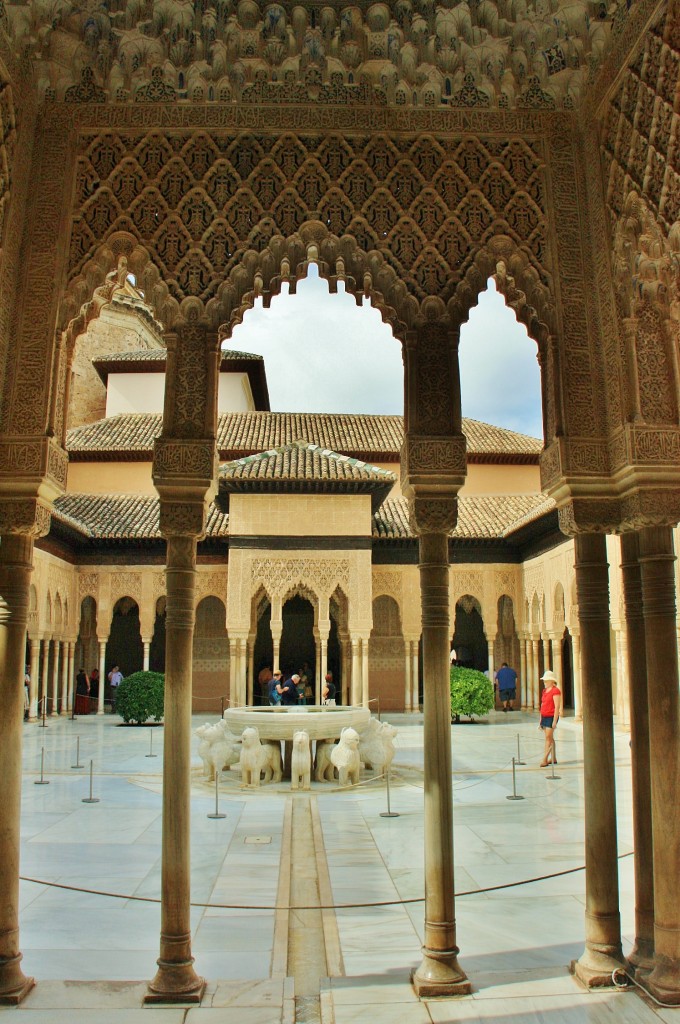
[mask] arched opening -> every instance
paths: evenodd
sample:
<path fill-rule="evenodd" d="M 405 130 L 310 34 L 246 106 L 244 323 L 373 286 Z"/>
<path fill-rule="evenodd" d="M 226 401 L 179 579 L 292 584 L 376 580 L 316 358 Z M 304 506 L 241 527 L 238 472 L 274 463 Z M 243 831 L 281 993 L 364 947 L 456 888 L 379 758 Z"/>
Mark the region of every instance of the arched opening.
<path fill-rule="evenodd" d="M 124 677 L 142 669 L 143 665 L 143 644 L 141 638 L 139 608 L 136 602 L 133 598 L 126 596 L 119 599 L 114 606 L 109 637 L 106 652 L 106 675 L 117 664 Z"/>
<path fill-rule="evenodd" d="M 470 595 L 464 595 L 456 601 L 453 647 L 456 652 L 456 664 L 462 667 L 468 667 L 483 671 L 488 670 L 488 648 L 481 611 L 481 606 L 478 600 Z"/>
<path fill-rule="evenodd" d="M 99 645 L 97 635 L 97 605 L 93 597 L 87 595 L 81 602 L 79 628 L 74 657 L 74 666 L 76 675 L 82 667 L 90 680 L 90 700 L 92 709 L 96 708 L 99 692 Z"/>
<path fill-rule="evenodd" d="M 351 658 L 349 651 L 350 643 L 348 624 L 348 598 L 338 586 L 330 599 L 329 608 L 331 624 L 327 652 L 327 671 L 332 674 L 335 691 L 335 699 L 337 704 L 348 703 L 347 686 L 349 678 L 349 669 Z"/>
<path fill-rule="evenodd" d="M 519 644 L 516 628 L 513 599 L 508 594 L 504 594 L 499 597 L 497 604 L 497 618 L 498 630 L 494 645 L 494 667 L 496 672 L 505 663 L 516 671 L 519 678 L 520 671 Z M 516 699 L 514 705 L 519 707 L 519 685 Z M 497 708 L 501 703 L 497 690 L 496 694 Z"/>
<path fill-rule="evenodd" d="M 280 667 L 285 676 L 299 671 L 305 661 L 311 666 L 316 665 L 316 645 L 314 636 L 315 618 L 314 607 L 310 599 L 298 593 L 290 597 L 283 605 L 282 614 L 283 625 L 280 648 Z"/>
<path fill-rule="evenodd" d="M 157 599 L 156 605 L 154 629 L 150 647 L 149 666 L 150 670 L 163 673 L 165 672 L 165 651 L 166 617 L 166 598 L 163 596 Z"/>
<path fill-rule="evenodd" d="M 257 595 L 253 598 L 255 639 L 253 660 L 255 676 L 253 694 L 255 703 L 268 704 L 268 684 L 270 674 L 279 669 L 280 665 L 274 665 L 273 640 L 271 630 L 271 604 L 268 596 L 261 588 Z"/>
<path fill-rule="evenodd" d="M 221 697 L 226 697 L 227 691 L 228 638 L 226 626 L 226 609 L 223 601 L 214 596 L 207 596 L 197 605 L 193 649 L 193 703 L 196 711 L 216 712 L 221 710 Z"/>
<path fill-rule="evenodd" d="M 491 276 L 487 283 L 487 291 L 470 311 L 468 320 L 461 327 L 459 353 L 462 411 L 464 416 L 490 423 L 536 437 L 543 438 L 543 423 L 541 393 L 541 377 L 536 344 L 529 336 L 524 325 L 519 323 L 496 286 Z M 508 387 L 508 379 L 513 380 L 513 387 Z"/>
<path fill-rule="evenodd" d="M 378 710 L 396 710 L 403 711 L 405 706 L 405 664 L 404 643 L 399 606 L 393 596 L 381 595 L 373 600 L 373 626 L 369 641 L 369 698 L 378 700 Z"/>

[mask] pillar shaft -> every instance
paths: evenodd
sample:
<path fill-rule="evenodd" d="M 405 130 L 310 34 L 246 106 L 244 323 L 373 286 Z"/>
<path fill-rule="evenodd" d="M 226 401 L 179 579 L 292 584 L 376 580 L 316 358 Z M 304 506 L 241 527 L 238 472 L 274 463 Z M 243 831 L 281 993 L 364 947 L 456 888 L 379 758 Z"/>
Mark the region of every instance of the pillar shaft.
<path fill-rule="evenodd" d="M 404 676 L 405 680 L 404 693 L 404 711 L 408 712 L 412 711 L 412 703 L 411 696 L 412 692 L 411 681 L 411 642 L 408 640 L 404 640 Z"/>
<path fill-rule="evenodd" d="M 8 616 L 0 626 L 0 776 L 3 782 L 3 793 L 0 805 L 0 1005 L 17 1005 L 33 985 L 33 979 L 26 977 L 20 969 L 21 953 L 19 947 L 19 872 L 21 783 L 22 761 L 22 729 L 24 701 L 25 644 L 29 597 L 29 582 L 32 569 L 33 541 L 31 537 L 4 535 L 0 544 L 0 593 L 7 605 Z"/>
<path fill-rule="evenodd" d="M 246 702 L 249 706 L 253 706 L 254 702 L 254 649 L 255 643 L 254 639 L 249 638 L 247 641 L 247 683 Z"/>
<path fill-rule="evenodd" d="M 531 643 L 532 655 L 531 697 L 531 707 L 536 709 L 539 705 L 539 678 L 540 674 L 539 659 L 539 645 L 540 641 L 537 639 L 532 639 Z"/>
<path fill-rule="evenodd" d="M 72 713 L 74 696 L 73 692 L 74 688 L 74 669 L 75 647 L 75 642 L 71 640 L 68 644 L 68 677 L 67 700 L 67 713 Z"/>
<path fill-rule="evenodd" d="M 673 537 L 671 527 L 648 527 L 641 530 L 639 537 L 642 596 L 646 647 L 653 841 L 655 967 L 644 983 L 654 996 L 664 1002 L 680 1003 L 680 903 L 678 899 L 678 878 L 680 874 L 680 831 L 677 824 L 678 802 L 680 798 L 680 709 L 677 660 L 673 655 L 676 637 L 676 615 Z"/>
<path fill-rule="evenodd" d="M 360 640 L 352 638 L 351 642 L 352 656 L 351 683 L 351 695 L 350 702 L 352 706 L 357 706 L 361 704 L 361 677 Z"/>
<path fill-rule="evenodd" d="M 39 716 L 44 717 L 47 713 L 48 709 L 47 705 L 48 697 L 48 681 L 49 659 L 50 642 L 49 638 L 43 638 L 42 643 L 41 691 L 40 698 Z"/>
<path fill-rule="evenodd" d="M 457 959 L 454 898 L 453 817 L 451 763 L 451 720 L 449 678 L 450 658 L 449 629 L 449 574 L 448 537 L 446 533 L 425 533 L 419 538 L 424 690 L 424 827 L 425 849 L 425 934 L 422 963 L 413 976 L 414 985 L 419 995 L 449 995 L 470 992 L 470 984 Z"/>
<path fill-rule="evenodd" d="M 654 948 L 654 894 L 649 734 L 645 625 L 642 608 L 642 590 L 639 560 L 639 538 L 635 532 L 621 535 L 621 566 L 626 624 L 626 640 L 630 709 L 633 830 L 635 857 L 635 943 L 627 961 L 636 969 L 651 967 Z"/>
<path fill-rule="evenodd" d="M 68 645 L 66 641 L 60 641 L 61 653 L 61 697 L 60 714 L 66 716 L 68 712 Z"/>
<path fill-rule="evenodd" d="M 526 645 L 526 640 L 523 638 L 520 639 L 520 707 L 526 707 L 528 703 L 527 698 L 527 668 Z"/>
<path fill-rule="evenodd" d="M 40 653 L 40 639 L 30 639 L 30 673 L 29 696 L 29 722 L 36 722 L 38 715 L 38 701 L 39 679 Z"/>
<path fill-rule="evenodd" d="M 150 651 L 151 641 L 147 639 L 143 639 L 143 671 L 149 671 L 150 663 Z"/>
<path fill-rule="evenodd" d="M 106 681 L 106 650 L 107 644 L 106 639 L 99 639 L 99 682 L 98 701 L 97 714 L 100 715 L 104 714 Z"/>
<path fill-rule="evenodd" d="M 604 534 L 582 534 L 575 537 L 575 568 L 582 649 L 586 892 L 586 943 L 584 953 L 572 966 L 579 980 L 590 987 L 612 984 L 610 975 L 622 959 L 619 909 L 616 808 L 611 668 L 609 634 L 609 597 L 606 540 Z"/>
<path fill-rule="evenodd" d="M 367 637 L 364 637 L 361 642 L 361 691 L 362 697 L 361 702 L 365 707 L 369 707 L 369 642 Z"/>
<path fill-rule="evenodd" d="M 195 614 L 196 538 L 169 536 L 167 540 L 166 668 L 165 675 L 165 735 L 163 769 L 163 799 L 160 954 L 157 973 L 149 987 L 146 1002 L 181 1002 L 199 1000 L 206 983 L 194 973 L 191 948 L 190 897 L 190 792 L 192 663 Z"/>
<path fill-rule="evenodd" d="M 574 714 L 575 719 L 579 721 L 582 720 L 582 687 L 581 664 L 581 652 L 580 633 L 575 630 L 572 633 L 572 659 Z"/>
<path fill-rule="evenodd" d="M 415 639 L 412 643 L 412 707 L 414 712 L 419 712 L 420 708 L 419 677 L 419 641 Z"/>

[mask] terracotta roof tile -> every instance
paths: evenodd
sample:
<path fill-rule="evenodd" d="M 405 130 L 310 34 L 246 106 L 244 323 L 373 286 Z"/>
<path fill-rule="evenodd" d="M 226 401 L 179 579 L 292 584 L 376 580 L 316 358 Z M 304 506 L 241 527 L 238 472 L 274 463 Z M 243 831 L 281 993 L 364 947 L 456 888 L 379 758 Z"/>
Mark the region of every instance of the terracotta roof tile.
<path fill-rule="evenodd" d="M 398 458 L 403 438 L 403 418 L 398 416 L 303 413 L 277 413 L 256 411 L 221 414 L 218 420 L 218 446 L 222 458 L 233 458 L 262 452 L 303 440 L 340 453 L 366 457 L 374 461 L 384 458 L 391 461 Z M 88 459 L 94 454 L 126 458 L 132 453 L 151 455 L 154 438 L 161 433 L 161 414 L 121 414 L 68 431 L 67 448 L 72 458 Z M 470 419 L 463 419 L 470 457 L 537 460 L 543 443 L 534 438 Z"/>
<path fill-rule="evenodd" d="M 93 361 L 95 365 L 106 364 L 109 368 L 113 364 L 120 363 L 124 364 L 154 362 L 165 363 L 167 359 L 167 352 L 165 348 L 157 347 L 99 355 Z M 232 361 L 251 360 L 262 362 L 264 357 L 259 354 L 249 353 L 233 350 L 221 350 L 221 363 Z M 110 369 L 109 372 L 114 372 Z"/>
<path fill-rule="evenodd" d="M 555 503 L 544 494 L 477 496 L 460 497 L 458 503 L 458 523 L 451 537 L 462 539 L 490 539 L 506 537 L 520 527 L 555 508 Z M 373 536 L 386 539 L 407 539 L 414 536 L 409 524 L 407 498 L 387 499 L 373 517 Z"/>
<path fill-rule="evenodd" d="M 220 467 L 220 478 L 226 480 L 294 480 L 298 481 L 322 479 L 335 480 L 372 481 L 391 485 L 396 482 L 396 475 L 365 462 L 304 441 L 296 441 L 286 445 L 227 463 Z"/>
<path fill-rule="evenodd" d="M 58 520 L 73 528 L 77 529 L 87 537 L 96 540 L 119 540 L 160 539 L 159 524 L 159 500 L 153 496 L 131 495 L 115 495 L 65 494 L 56 499 L 53 513 Z M 228 516 L 218 511 L 212 503 L 208 513 L 208 535 L 215 537 L 228 536 Z"/>

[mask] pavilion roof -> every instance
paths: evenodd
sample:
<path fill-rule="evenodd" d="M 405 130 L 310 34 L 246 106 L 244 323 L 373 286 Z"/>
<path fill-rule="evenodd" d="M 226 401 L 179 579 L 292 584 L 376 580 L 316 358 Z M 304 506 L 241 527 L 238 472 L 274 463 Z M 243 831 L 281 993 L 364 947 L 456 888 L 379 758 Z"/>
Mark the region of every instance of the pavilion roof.
<path fill-rule="evenodd" d="M 387 415 L 274 412 L 254 411 L 221 414 L 218 419 L 217 439 L 220 458 L 226 461 L 260 453 L 301 440 L 357 458 L 375 461 L 397 461 L 403 440 L 403 417 Z M 155 437 L 160 435 L 162 424 L 161 414 L 121 414 L 73 429 L 68 432 L 66 446 L 72 461 L 91 461 L 150 460 Z M 476 420 L 463 418 L 469 462 L 497 462 L 537 464 L 543 442 L 535 438 Z"/>
<path fill-rule="evenodd" d="M 523 494 L 519 495 L 461 496 L 458 500 L 458 522 L 451 536 L 455 539 L 497 539 L 510 537 L 514 531 L 556 508 L 555 502 L 544 494 Z M 402 540 L 416 537 L 409 524 L 407 498 L 386 499 L 373 517 L 373 536 L 387 540 Z"/>

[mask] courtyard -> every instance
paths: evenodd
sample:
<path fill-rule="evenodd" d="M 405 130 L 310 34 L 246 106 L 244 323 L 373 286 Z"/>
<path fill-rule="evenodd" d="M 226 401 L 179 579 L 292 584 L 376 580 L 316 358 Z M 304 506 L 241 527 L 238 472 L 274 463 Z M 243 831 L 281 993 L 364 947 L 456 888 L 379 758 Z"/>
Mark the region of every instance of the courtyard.
<path fill-rule="evenodd" d="M 494 712 L 482 723 L 452 726 L 456 911 L 461 963 L 473 984 L 473 995 L 455 1000 L 418 1002 L 409 986 L 409 972 L 418 965 L 423 932 L 423 729 L 420 715 L 390 715 L 399 730 L 390 788 L 390 806 L 399 817 L 380 817 L 387 808 L 386 781 L 363 770 L 360 787 L 344 790 L 313 782 L 311 793 L 292 793 L 285 782 L 244 792 L 234 771 L 223 773 L 219 793 L 219 820 L 207 817 L 215 810 L 215 787 L 204 780 L 193 740 L 191 807 L 192 934 L 196 970 L 209 982 L 201 1007 L 141 1008 L 157 955 L 160 908 L 162 728 L 123 728 L 115 715 L 48 719 L 48 728 L 25 728 L 24 744 L 21 886 L 23 968 L 39 982 L 19 1008 L 0 1010 L 0 1018 L 27 1024 L 95 1021 L 99 1024 L 202 1021 L 206 1024 L 271 1024 L 298 1021 L 442 1024 L 446 1021 L 565 1024 L 613 1020 L 641 1024 L 678 1020 L 679 1011 L 655 1007 L 632 991 L 585 991 L 570 977 L 568 966 L 583 950 L 584 918 L 582 729 L 572 718 L 560 723 L 556 771 L 538 768 L 543 746 L 534 714 Z M 632 832 L 629 734 L 620 730 L 615 739 L 622 930 L 626 954 L 634 937 Z M 516 769 L 516 800 L 512 800 L 512 758 L 527 762 Z M 96 803 L 88 804 L 90 761 Z M 46 785 L 38 786 L 42 747 Z"/>

